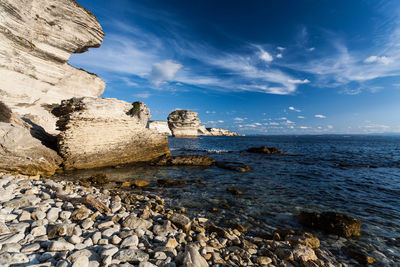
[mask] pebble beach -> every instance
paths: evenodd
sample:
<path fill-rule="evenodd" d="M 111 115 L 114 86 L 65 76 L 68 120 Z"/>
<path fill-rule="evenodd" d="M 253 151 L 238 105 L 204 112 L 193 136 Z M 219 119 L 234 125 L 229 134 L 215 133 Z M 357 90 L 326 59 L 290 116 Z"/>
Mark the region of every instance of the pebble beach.
<path fill-rule="evenodd" d="M 95 187 L 87 187 L 68 181 L 57 182 L 37 176 L 16 176 L 0 173 L 0 266 L 138 266 L 142 267 L 159 266 L 346 266 L 346 264 L 338 263 L 330 252 L 319 248 L 319 239 L 307 232 L 285 231 L 275 232 L 273 238 L 248 236 L 244 227 L 237 225 L 231 228 L 218 227 L 206 218 L 200 217 L 191 218 L 185 215 L 185 209 L 180 207 L 167 207 L 163 199 L 152 193 L 115 192 Z"/>

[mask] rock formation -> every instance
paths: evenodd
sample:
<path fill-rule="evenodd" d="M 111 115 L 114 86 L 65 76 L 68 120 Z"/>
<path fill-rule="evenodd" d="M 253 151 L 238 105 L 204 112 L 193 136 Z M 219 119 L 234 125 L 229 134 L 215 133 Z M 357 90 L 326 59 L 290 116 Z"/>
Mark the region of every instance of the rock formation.
<path fill-rule="evenodd" d="M 36 133 L 39 131 L 34 129 L 14 114 L 12 114 L 10 109 L 0 101 L 0 171 L 30 175 L 41 175 L 45 176 L 54 174 L 61 164 L 62 160 L 55 151 L 43 145 L 41 141 L 32 136 L 32 133 Z"/>
<path fill-rule="evenodd" d="M 68 64 L 71 53 L 81 53 L 87 51 L 91 47 L 100 47 L 104 34 L 100 25 L 93 14 L 82 7 L 75 0 L 26 0 L 22 1 L 8 0 L 0 0 L 0 100 L 6 103 L 13 111 L 21 116 L 25 116 L 34 123 L 44 127 L 47 132 L 55 133 L 55 126 L 56 118 L 48 112 L 52 104 L 59 104 L 61 100 L 79 96 L 99 97 L 102 93 L 106 84 L 100 78 L 95 75 L 73 67 Z"/>
<path fill-rule="evenodd" d="M 153 129 L 157 131 L 161 134 L 168 135 L 172 135 L 171 131 L 168 126 L 168 122 L 164 121 L 150 121 L 148 125 L 150 129 Z"/>
<path fill-rule="evenodd" d="M 168 119 L 168 125 L 174 137 L 198 137 L 198 130 L 200 123 L 197 112 L 186 110 L 176 110 L 169 114 Z"/>
<path fill-rule="evenodd" d="M 234 132 L 232 132 L 226 129 L 218 128 L 207 128 L 207 134 L 204 135 L 215 136 L 244 136 Z"/>
<path fill-rule="evenodd" d="M 61 132 L 58 144 L 60 152 L 64 159 L 64 167 L 66 170 L 75 169 L 83 169 L 122 164 L 132 162 L 142 162 L 152 160 L 162 155 L 169 154 L 167 137 L 160 134 L 156 131 L 144 127 L 145 118 L 149 115 L 147 107 L 143 104 L 138 105 L 115 99 L 83 98 L 74 98 L 69 100 L 63 100 L 61 106 L 54 112 L 60 117 L 56 124 Z M 142 113 L 138 110 L 145 111 Z"/>

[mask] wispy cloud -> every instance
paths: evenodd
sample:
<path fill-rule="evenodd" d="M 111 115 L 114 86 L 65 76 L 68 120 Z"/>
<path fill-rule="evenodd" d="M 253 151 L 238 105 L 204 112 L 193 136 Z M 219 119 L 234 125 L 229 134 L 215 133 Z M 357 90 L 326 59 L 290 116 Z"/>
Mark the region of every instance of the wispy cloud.
<path fill-rule="evenodd" d="M 311 82 L 307 79 L 302 80 L 296 79 L 298 80 L 288 80 L 289 83 L 296 84 L 306 84 Z"/>
<path fill-rule="evenodd" d="M 318 114 L 313 116 L 316 118 L 320 118 L 323 119 L 328 118 L 324 115 Z"/>
<path fill-rule="evenodd" d="M 301 110 L 299 109 L 294 108 L 296 107 L 290 106 L 288 109 L 292 111 L 299 112 L 301 112 Z"/>
<path fill-rule="evenodd" d="M 151 95 L 150 93 L 146 92 L 142 93 L 135 94 L 132 96 L 139 98 L 143 98 L 145 99 L 150 97 Z"/>
<path fill-rule="evenodd" d="M 391 58 L 384 56 L 370 56 L 364 60 L 364 63 L 380 63 L 386 65 L 387 65 L 393 62 L 394 60 Z"/>

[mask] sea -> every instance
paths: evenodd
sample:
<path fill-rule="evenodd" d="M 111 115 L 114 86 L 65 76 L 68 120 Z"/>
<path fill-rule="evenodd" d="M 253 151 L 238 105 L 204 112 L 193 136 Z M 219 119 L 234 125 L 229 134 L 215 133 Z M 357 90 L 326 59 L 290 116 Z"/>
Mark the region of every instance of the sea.
<path fill-rule="evenodd" d="M 121 168 L 105 168 L 100 171 L 116 180 L 140 179 L 149 181 L 151 185 L 145 190 L 152 190 L 167 200 L 167 204 L 173 207 L 184 207 L 189 215 L 208 217 L 220 226 L 227 226 L 234 221 L 248 228 L 250 233 L 271 232 L 276 229 L 295 229 L 311 231 L 320 238 L 322 247 L 328 249 L 340 259 L 351 264 L 358 265 L 341 250 L 342 246 L 355 245 L 377 260 L 376 266 L 400 266 L 400 136 L 344 135 L 291 135 L 289 136 L 261 136 L 227 137 L 169 138 L 170 149 L 174 155 L 187 154 L 196 154 L 209 155 L 218 161 L 239 162 L 252 167 L 250 172 L 238 172 L 215 167 L 165 167 L 129 166 Z M 362 220 L 361 237 L 349 240 L 302 227 L 296 218 L 301 211 L 311 211 L 315 212 L 336 211 Z M 259 146 L 275 147 L 285 153 L 272 155 L 249 153 L 246 149 Z M 187 181 L 187 185 L 165 188 L 157 187 L 157 179 L 175 179 Z M 100 170 L 89 170 L 62 174 L 62 179 L 78 179 Z M 242 195 L 234 195 L 226 190 L 231 187 L 241 190 Z"/>

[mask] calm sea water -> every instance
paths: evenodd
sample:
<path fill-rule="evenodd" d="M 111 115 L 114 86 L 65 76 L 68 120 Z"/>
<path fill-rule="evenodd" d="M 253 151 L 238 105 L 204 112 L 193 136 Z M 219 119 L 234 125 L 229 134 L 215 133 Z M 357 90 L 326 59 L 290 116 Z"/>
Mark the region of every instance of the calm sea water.
<path fill-rule="evenodd" d="M 296 217 L 302 210 L 321 212 L 326 211 L 335 211 L 344 213 L 362 220 L 362 236 L 356 240 L 346 241 L 334 237 L 316 233 L 322 240 L 329 240 L 332 247 L 346 243 L 353 242 L 363 247 L 383 265 L 397 266 L 400 261 L 400 137 L 374 136 L 284 136 L 230 137 L 200 137 L 196 139 L 182 139 L 170 138 L 170 148 L 175 155 L 192 153 L 210 155 L 217 160 L 241 162 L 252 167 L 252 172 L 242 173 L 217 168 L 181 167 L 141 167 L 103 170 L 107 175 L 119 179 L 147 179 L 158 191 L 155 180 L 163 178 L 188 180 L 188 186 L 162 189 L 162 195 L 168 199 L 171 205 L 186 207 L 189 213 L 200 214 L 211 218 L 223 226 L 233 220 L 239 222 L 254 231 L 262 231 L 280 228 L 301 229 Z M 244 152 L 247 148 L 256 146 L 272 146 L 284 151 L 285 155 L 267 155 Z M 236 187 L 244 193 L 239 196 L 233 196 L 225 190 L 229 187 Z M 192 183 L 193 179 L 203 179 L 205 183 Z M 77 177 L 85 174 L 73 174 Z"/>

